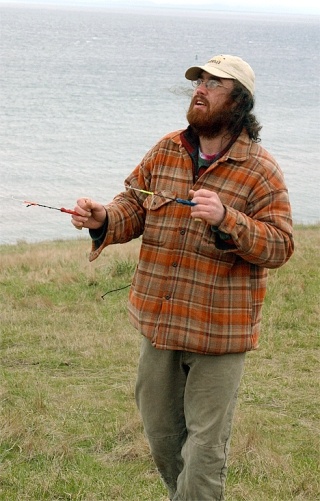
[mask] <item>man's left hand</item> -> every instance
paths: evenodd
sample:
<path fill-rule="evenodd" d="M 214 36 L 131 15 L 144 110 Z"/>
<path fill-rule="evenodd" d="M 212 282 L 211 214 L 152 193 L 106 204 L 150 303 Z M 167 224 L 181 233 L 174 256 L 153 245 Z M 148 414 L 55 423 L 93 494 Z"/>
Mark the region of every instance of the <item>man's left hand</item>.
<path fill-rule="evenodd" d="M 195 219 L 200 219 L 204 221 L 213 226 L 219 226 L 224 219 L 226 210 L 221 201 L 219 197 L 215 192 L 205 189 L 201 189 L 196 191 L 190 190 L 189 194 L 192 199 L 192 201 L 196 203 L 196 205 L 191 207 L 191 217 Z"/>

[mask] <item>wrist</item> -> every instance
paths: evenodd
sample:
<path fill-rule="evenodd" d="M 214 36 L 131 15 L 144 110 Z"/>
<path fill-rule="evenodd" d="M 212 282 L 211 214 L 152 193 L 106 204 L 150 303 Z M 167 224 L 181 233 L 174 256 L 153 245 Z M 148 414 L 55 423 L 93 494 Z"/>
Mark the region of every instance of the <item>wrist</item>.
<path fill-rule="evenodd" d="M 93 229 L 97 231 L 98 231 L 103 228 L 108 220 L 108 216 L 106 207 L 101 205 L 99 212 L 97 210 L 96 214 L 96 218 L 95 216 L 94 218 L 96 222 L 96 227 Z"/>
<path fill-rule="evenodd" d="M 213 226 L 218 227 L 222 224 L 222 223 L 225 218 L 226 214 L 226 210 L 225 206 L 222 206 L 222 210 L 223 208 L 220 218 L 218 218 L 215 225 Z"/>

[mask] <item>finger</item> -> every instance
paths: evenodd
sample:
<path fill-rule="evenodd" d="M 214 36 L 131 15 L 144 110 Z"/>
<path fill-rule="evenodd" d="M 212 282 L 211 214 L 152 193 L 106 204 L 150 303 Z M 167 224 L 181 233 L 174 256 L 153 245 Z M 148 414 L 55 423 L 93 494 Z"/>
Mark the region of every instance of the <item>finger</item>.
<path fill-rule="evenodd" d="M 203 222 L 203 219 L 199 217 L 198 212 L 200 211 L 198 211 L 195 215 L 191 209 L 191 214 L 190 214 L 192 219 L 196 222 Z"/>
<path fill-rule="evenodd" d="M 82 230 L 82 229 L 84 225 L 85 224 L 81 221 L 76 220 L 73 216 L 71 222 L 76 229 L 81 230 Z"/>
<path fill-rule="evenodd" d="M 210 201 L 208 200 L 213 200 L 217 197 L 216 193 L 210 190 L 202 189 L 201 189 L 194 192 L 193 198 L 198 202 L 202 201 L 204 203 Z"/>
<path fill-rule="evenodd" d="M 86 217 L 91 217 L 92 202 L 90 198 L 82 198 L 77 200 L 77 205 L 76 205 L 74 210 L 81 216 Z"/>
<path fill-rule="evenodd" d="M 89 211 L 91 211 L 91 210 L 93 207 L 92 200 L 89 198 L 85 198 L 84 200 L 85 204 L 85 208 Z"/>

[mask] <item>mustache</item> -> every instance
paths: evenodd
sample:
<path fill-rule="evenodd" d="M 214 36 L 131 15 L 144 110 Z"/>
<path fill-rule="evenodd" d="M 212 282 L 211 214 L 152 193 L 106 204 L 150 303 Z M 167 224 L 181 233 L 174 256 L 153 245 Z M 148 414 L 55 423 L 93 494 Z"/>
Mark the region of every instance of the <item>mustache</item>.
<path fill-rule="evenodd" d="M 196 103 L 199 99 L 200 100 L 207 106 L 209 106 L 209 102 L 204 96 L 202 97 L 196 95 L 196 96 L 193 97 L 190 104 L 190 107 L 193 107 Z"/>

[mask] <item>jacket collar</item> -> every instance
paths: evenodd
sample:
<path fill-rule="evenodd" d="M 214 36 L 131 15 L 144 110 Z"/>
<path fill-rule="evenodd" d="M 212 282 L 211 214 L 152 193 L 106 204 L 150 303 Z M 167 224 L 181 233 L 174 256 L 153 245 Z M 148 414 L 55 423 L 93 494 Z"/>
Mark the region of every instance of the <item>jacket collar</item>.
<path fill-rule="evenodd" d="M 229 159 L 237 161 L 246 161 L 249 157 L 250 150 L 252 146 L 252 141 L 249 137 L 245 129 L 243 129 L 241 133 L 235 140 L 232 144 L 230 148 L 224 153 L 220 159 L 223 159 L 225 161 Z M 172 138 L 174 142 L 179 143 L 183 146 L 191 157 L 194 163 L 196 163 L 198 159 L 199 139 L 198 135 L 194 132 L 190 125 L 188 128 L 180 132 L 180 134 L 176 135 Z"/>

